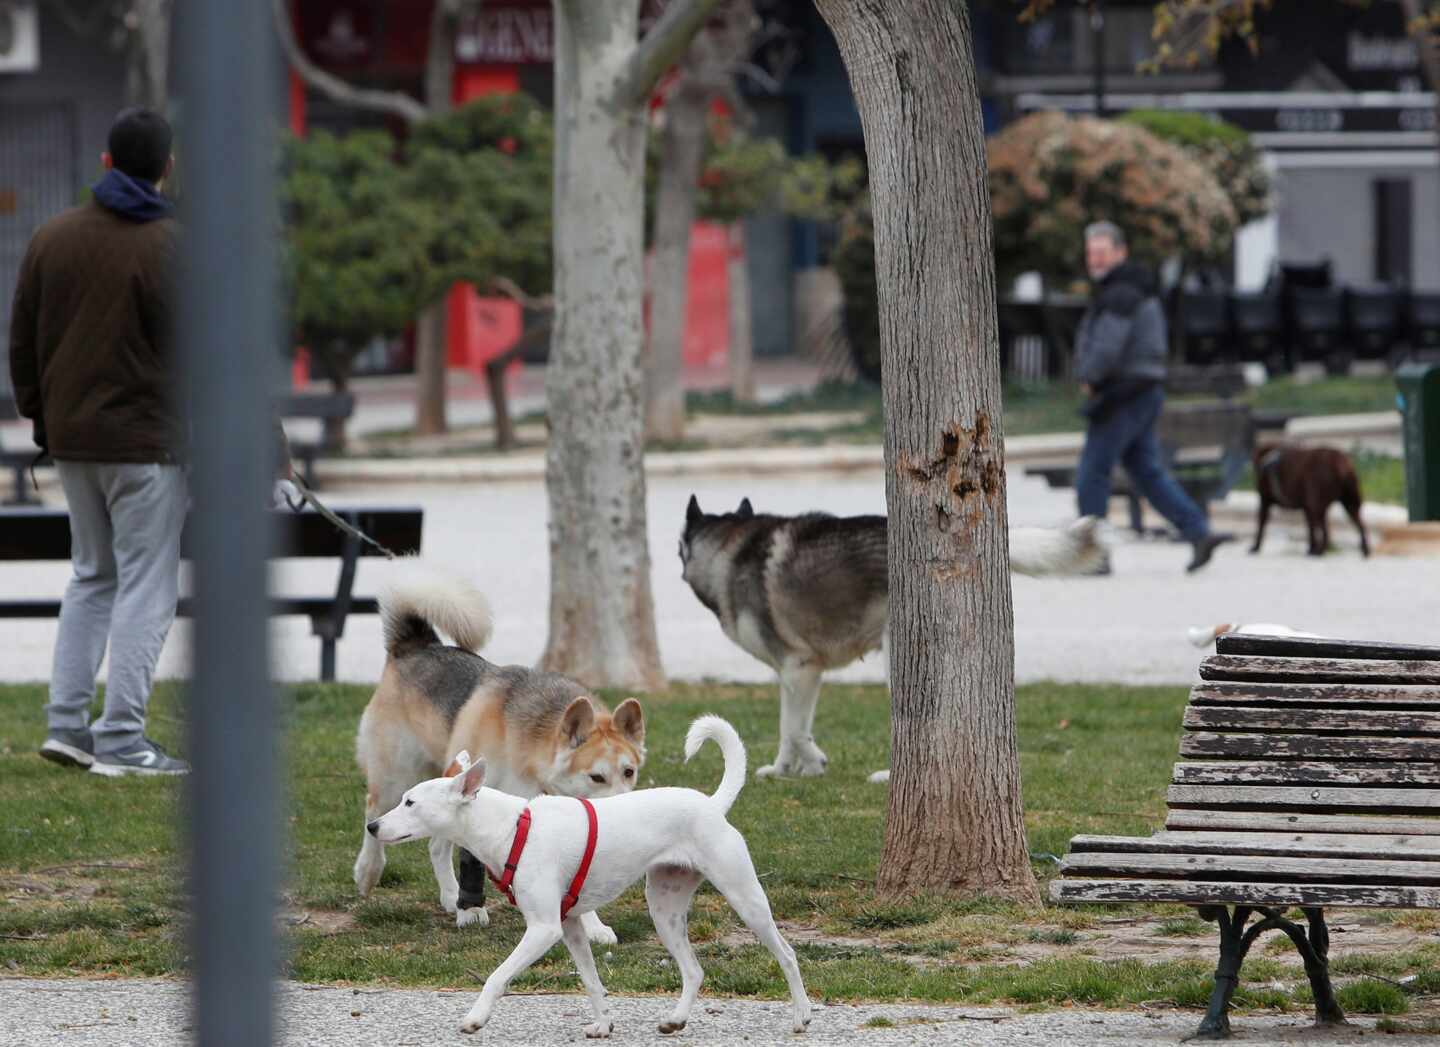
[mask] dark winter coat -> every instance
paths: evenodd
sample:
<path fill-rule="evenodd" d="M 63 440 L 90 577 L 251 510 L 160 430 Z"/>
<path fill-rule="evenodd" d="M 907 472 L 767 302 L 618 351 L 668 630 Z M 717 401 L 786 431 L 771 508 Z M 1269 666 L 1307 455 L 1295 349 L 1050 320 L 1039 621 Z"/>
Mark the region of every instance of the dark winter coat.
<path fill-rule="evenodd" d="M 57 459 L 141 463 L 177 463 L 185 457 L 185 429 L 178 407 L 178 381 L 172 331 L 178 229 L 168 202 L 150 185 L 111 170 L 94 188 L 94 201 L 64 213 L 46 223 L 34 234 L 21 267 L 12 314 L 9 356 L 18 411 L 33 422 L 36 443 Z"/>

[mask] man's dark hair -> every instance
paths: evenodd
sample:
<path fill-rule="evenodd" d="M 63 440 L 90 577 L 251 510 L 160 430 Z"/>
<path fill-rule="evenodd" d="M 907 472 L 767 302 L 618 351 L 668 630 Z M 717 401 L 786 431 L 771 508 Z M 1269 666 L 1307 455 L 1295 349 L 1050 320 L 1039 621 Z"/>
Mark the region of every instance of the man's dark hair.
<path fill-rule="evenodd" d="M 132 107 L 121 111 L 115 119 L 109 132 L 107 147 L 114 167 L 130 177 L 156 183 L 163 177 L 171 152 L 173 132 L 170 125 L 164 117 L 152 110 L 140 107 Z"/>

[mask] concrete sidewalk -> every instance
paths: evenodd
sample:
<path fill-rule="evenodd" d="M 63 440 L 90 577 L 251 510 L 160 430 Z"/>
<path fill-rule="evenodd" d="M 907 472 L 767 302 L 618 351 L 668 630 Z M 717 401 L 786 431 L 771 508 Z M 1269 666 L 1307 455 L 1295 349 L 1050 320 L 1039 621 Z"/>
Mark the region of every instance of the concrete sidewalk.
<path fill-rule="evenodd" d="M 610 1042 L 621 1044 L 785 1045 L 859 1043 L 872 1047 L 919 1044 L 1000 1047 L 1041 1044 L 1056 1047 L 1113 1047 L 1117 1045 L 1174 1044 L 1194 1032 L 1200 1014 L 1165 1010 L 1126 1012 L 1067 1009 L 1021 1015 L 1009 1009 L 900 1004 L 861 1005 L 839 1004 L 817 1007 L 808 1033 L 802 1037 L 790 1033 L 788 1004 L 718 998 L 702 993 L 688 1026 L 677 1035 L 659 1036 L 655 1023 L 674 1003 L 670 997 L 611 997 L 617 1026 Z M 278 1043 L 308 1047 L 427 1047 L 438 1044 L 540 1045 L 585 1042 L 581 1029 L 591 1019 L 583 994 L 511 996 L 501 1000 L 488 1027 L 471 1038 L 457 1030 L 478 989 L 461 991 L 356 989 L 286 983 L 280 993 Z M 0 1047 L 180 1047 L 194 1042 L 187 986 L 181 982 L 0 979 Z M 1374 1021 L 1360 1017 L 1348 1029 L 1315 1031 L 1305 1014 L 1238 1016 L 1234 1042 L 1242 1044 L 1351 1044 L 1374 1034 Z M 1434 1043 L 1434 1036 L 1390 1035 L 1385 1043 Z"/>

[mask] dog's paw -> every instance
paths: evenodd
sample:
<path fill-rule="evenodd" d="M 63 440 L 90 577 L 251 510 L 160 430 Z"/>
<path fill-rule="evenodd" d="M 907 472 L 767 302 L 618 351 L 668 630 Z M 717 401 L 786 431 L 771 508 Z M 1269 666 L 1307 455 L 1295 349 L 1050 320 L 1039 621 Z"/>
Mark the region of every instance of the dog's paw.
<path fill-rule="evenodd" d="M 483 907 L 474 907 L 454 910 L 456 914 L 456 927 L 464 927 L 474 925 L 481 927 L 488 926 L 490 921 L 487 909 Z"/>
<path fill-rule="evenodd" d="M 660 1022 L 657 1027 L 659 1032 L 666 1035 L 672 1034 L 683 1030 L 687 1024 L 686 1020 L 667 1019 Z"/>
<path fill-rule="evenodd" d="M 594 926 L 586 928 L 587 939 L 593 944 L 600 945 L 613 945 L 618 943 L 618 937 L 612 928 L 602 923 L 598 923 Z"/>
<path fill-rule="evenodd" d="M 868 781 L 872 784 L 887 784 L 890 780 L 890 769 L 885 769 L 874 772 L 868 776 Z"/>
<path fill-rule="evenodd" d="M 460 1033 L 468 1035 L 473 1034 L 479 1031 L 484 1025 L 486 1021 L 467 1018 L 460 1028 Z"/>
<path fill-rule="evenodd" d="M 609 1038 L 613 1030 L 613 1022 L 609 1021 L 596 1022 L 584 1027 L 584 1033 L 587 1039 L 594 1039 Z"/>
<path fill-rule="evenodd" d="M 813 752 L 777 759 L 776 763 L 759 768 L 756 772 L 756 778 L 793 777 L 814 777 L 824 775 L 828 765 L 828 758 L 816 747 Z"/>
<path fill-rule="evenodd" d="M 458 906 L 458 891 L 450 893 L 442 892 L 440 896 L 440 904 L 443 910 L 448 913 L 456 913 Z"/>

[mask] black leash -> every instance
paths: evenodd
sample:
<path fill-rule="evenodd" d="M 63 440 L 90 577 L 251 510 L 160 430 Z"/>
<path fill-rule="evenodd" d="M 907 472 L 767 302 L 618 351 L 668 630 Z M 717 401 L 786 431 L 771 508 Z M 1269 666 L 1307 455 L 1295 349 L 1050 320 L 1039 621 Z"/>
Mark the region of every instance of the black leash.
<path fill-rule="evenodd" d="M 398 555 L 338 515 L 322 503 L 312 490 L 296 475 L 292 475 L 287 482 L 295 487 L 301 497 L 301 501 L 298 505 L 291 497 L 288 491 L 284 492 L 285 500 L 293 512 L 300 512 L 307 502 L 323 517 L 342 532 L 353 536 L 373 547 L 389 559 L 399 559 Z"/>

